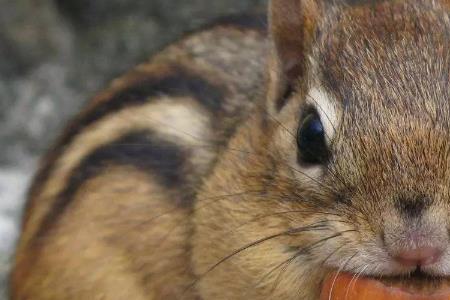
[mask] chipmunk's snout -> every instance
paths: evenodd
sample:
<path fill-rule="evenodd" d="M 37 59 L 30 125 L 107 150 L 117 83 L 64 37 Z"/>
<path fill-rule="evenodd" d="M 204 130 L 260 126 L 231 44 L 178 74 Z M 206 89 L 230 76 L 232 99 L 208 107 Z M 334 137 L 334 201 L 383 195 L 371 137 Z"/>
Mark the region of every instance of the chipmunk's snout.
<path fill-rule="evenodd" d="M 414 225 L 406 226 L 403 230 L 399 228 L 386 229 L 387 233 L 385 235 L 385 244 L 389 254 L 393 259 L 395 261 L 405 267 L 424 267 L 438 262 L 446 250 L 448 240 L 445 228 L 435 226 L 414 224 Z"/>
<path fill-rule="evenodd" d="M 393 260 L 405 267 L 425 267 L 437 263 L 444 254 L 448 244 L 448 234 L 445 219 L 441 220 L 436 214 L 431 215 L 429 211 L 432 205 L 432 201 L 428 198 L 422 197 L 404 198 L 399 199 L 396 205 L 396 213 L 395 221 L 386 221 L 384 225 L 384 241 L 386 249 Z"/>

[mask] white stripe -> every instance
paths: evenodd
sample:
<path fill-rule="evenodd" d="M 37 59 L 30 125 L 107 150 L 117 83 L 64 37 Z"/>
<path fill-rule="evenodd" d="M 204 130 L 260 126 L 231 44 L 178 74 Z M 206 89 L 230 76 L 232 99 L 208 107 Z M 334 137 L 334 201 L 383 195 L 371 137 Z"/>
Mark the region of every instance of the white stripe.
<path fill-rule="evenodd" d="M 319 114 L 325 131 L 326 139 L 328 143 L 332 140 L 335 134 L 336 128 L 338 128 L 339 112 L 336 101 L 329 96 L 323 89 L 316 88 L 312 88 L 308 93 L 309 97 L 307 99 L 308 103 L 314 106 Z"/>

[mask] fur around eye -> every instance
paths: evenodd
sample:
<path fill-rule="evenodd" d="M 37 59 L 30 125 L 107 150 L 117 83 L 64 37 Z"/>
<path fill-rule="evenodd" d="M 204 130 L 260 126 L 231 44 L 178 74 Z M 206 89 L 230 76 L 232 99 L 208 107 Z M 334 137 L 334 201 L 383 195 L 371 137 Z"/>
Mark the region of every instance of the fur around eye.
<path fill-rule="evenodd" d="M 308 109 L 303 115 L 301 119 L 297 134 L 298 158 L 299 163 L 303 165 L 317 165 L 326 163 L 329 157 L 329 151 L 325 139 L 325 130 L 319 115 L 315 109 Z"/>

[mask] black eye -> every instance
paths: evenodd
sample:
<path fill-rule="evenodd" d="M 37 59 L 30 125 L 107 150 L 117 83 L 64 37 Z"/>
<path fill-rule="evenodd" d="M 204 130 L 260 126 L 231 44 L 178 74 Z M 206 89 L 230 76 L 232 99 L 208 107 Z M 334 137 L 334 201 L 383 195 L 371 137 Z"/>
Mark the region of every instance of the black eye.
<path fill-rule="evenodd" d="M 298 153 L 298 157 L 299 163 L 309 165 L 325 164 L 329 157 L 329 151 L 326 144 L 324 128 L 316 109 L 307 109 L 301 119 L 297 135 Z"/>

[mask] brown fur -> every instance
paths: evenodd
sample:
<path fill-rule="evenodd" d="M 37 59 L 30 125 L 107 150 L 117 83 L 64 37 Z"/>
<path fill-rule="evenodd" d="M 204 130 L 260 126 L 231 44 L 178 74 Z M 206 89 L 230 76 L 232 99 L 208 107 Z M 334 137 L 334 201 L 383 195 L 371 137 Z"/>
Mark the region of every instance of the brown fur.
<path fill-rule="evenodd" d="M 254 29 L 239 30 L 222 27 L 196 34 L 169 48 L 94 100 L 88 110 L 94 110 L 142 77 L 164 77 L 173 73 L 173 65 L 183 66 L 193 78 L 200 74 L 213 94 L 223 102 L 219 110 L 201 101 L 202 93 L 157 95 L 152 101 L 114 111 L 79 131 L 68 145 L 58 145 L 49 158 L 50 171 L 35 182 L 12 278 L 13 299 L 222 299 L 318 299 L 324 277 L 332 270 L 382 277 L 408 274 L 414 271 L 397 263 L 393 257 L 402 248 L 436 244 L 444 249 L 441 261 L 421 271 L 437 277 L 433 280 L 419 279 L 424 289 L 443 281 L 450 275 L 449 224 L 449 191 L 448 186 L 450 113 L 448 85 L 450 72 L 449 17 L 447 1 L 406 0 L 373 2 L 350 6 L 338 1 L 272 0 L 270 7 L 270 50 L 266 99 L 262 96 L 264 61 L 267 54 L 264 34 Z M 63 190 L 74 182 L 73 171 L 91 154 L 135 129 L 151 131 L 158 140 L 170 142 L 167 148 L 174 161 L 183 156 L 175 174 L 142 169 L 131 158 L 125 164 L 116 157 L 99 172 L 89 176 L 72 192 L 70 201 L 46 230 L 40 230 Z M 307 106 L 316 107 L 325 125 L 331 156 L 326 165 L 310 166 L 298 163 L 296 134 Z M 168 131 L 167 125 L 150 120 L 182 105 L 189 111 L 171 122 L 185 121 L 177 131 Z M 407 236 L 412 227 L 424 237 L 413 243 Z M 166 179 L 176 175 L 183 176 L 179 186 L 171 187 Z M 420 285 L 405 279 L 406 284 Z"/>
<path fill-rule="evenodd" d="M 448 108 L 449 52 L 449 12 L 437 1 L 393 1 L 349 7 L 304 1 L 272 1 L 272 29 L 278 59 L 272 59 L 272 88 L 281 90 L 290 84 L 295 86 L 294 95 L 277 115 L 263 116 L 259 122 L 251 120 L 231 142 L 230 148 L 245 149 L 250 155 L 237 159 L 231 151 L 222 158 L 203 189 L 204 196 L 219 191 L 242 192 L 251 187 L 251 192 L 197 211 L 193 254 L 197 272 L 200 276 L 199 291 L 207 299 L 318 299 L 321 282 L 330 269 L 373 275 L 393 275 L 407 273 L 389 255 L 407 241 L 402 234 L 410 228 L 417 226 L 428 236 L 426 243 L 448 244 L 448 154 L 450 150 L 447 137 L 450 112 Z M 333 158 L 325 168 L 313 171 L 295 164 L 295 134 L 299 121 L 298 117 L 305 101 L 315 103 L 308 93 L 315 87 L 322 88 L 341 114 L 332 134 Z M 431 199 L 419 221 L 405 216 L 398 201 L 409 201 L 418 195 Z M 254 241 L 296 228 L 325 221 L 326 228 L 302 233 L 295 237 L 279 236 L 254 245 Z M 446 249 L 440 270 L 429 269 L 430 274 L 445 276 L 449 274 L 449 255 Z M 282 93 L 269 93 L 269 112 L 272 104 Z M 212 269 L 215 263 L 238 250 L 237 254 Z M 314 12 L 303 17 L 301 8 Z M 303 25 L 315 19 L 314 28 Z M 299 19 L 292 21 L 290 14 L 296 12 Z M 300 38 L 291 37 L 296 30 Z M 305 51 L 294 57 L 300 48 Z M 199 250 L 209 248 L 208 253 Z M 228 224 L 219 227 L 213 224 Z"/>
<path fill-rule="evenodd" d="M 259 98 L 263 84 L 263 70 L 266 47 L 263 28 L 264 20 L 258 17 L 254 26 L 241 25 L 237 19 L 228 25 L 222 21 L 209 29 L 191 34 L 118 80 L 88 104 L 87 108 L 77 116 L 47 156 L 31 190 L 20 242 L 17 249 L 16 263 L 11 278 L 11 295 L 14 299 L 179 299 L 196 293 L 185 289 L 193 280 L 189 259 L 189 238 L 192 228 L 189 220 L 192 208 L 189 204 L 202 176 L 210 169 L 216 155 L 224 146 L 236 123 L 245 115 L 255 99 Z M 167 142 L 177 148 L 183 162 L 179 170 L 183 179 L 182 185 L 170 190 L 159 182 L 167 175 L 153 174 L 119 161 L 121 152 L 138 150 L 146 144 L 114 144 L 116 140 L 129 133 L 147 131 L 151 137 Z M 139 103 L 127 104 L 127 98 L 132 100 L 136 92 L 126 92 L 128 88 L 141 87 L 140 82 L 156 82 L 156 88 L 165 92 L 149 97 L 140 93 Z M 125 91 L 123 108 L 98 116 L 89 123 L 84 120 L 94 114 Z M 98 165 L 98 158 L 88 160 L 94 165 L 78 169 L 83 162 L 104 147 L 114 153 L 111 160 Z M 216 97 L 222 97 L 222 103 L 203 104 L 200 99 L 210 97 L 207 91 L 201 89 L 203 84 L 208 84 Z M 64 191 L 70 186 L 77 188 L 69 194 Z M 144 152 L 141 157 L 143 165 L 147 159 Z M 84 181 L 75 185 L 77 176 Z M 180 70 L 186 73 L 180 78 Z M 237 74 L 246 77 L 239 80 Z M 133 157 L 125 157 L 131 162 Z"/>

